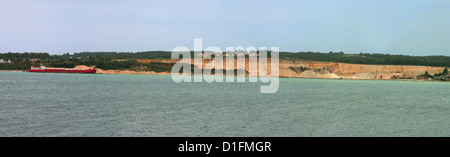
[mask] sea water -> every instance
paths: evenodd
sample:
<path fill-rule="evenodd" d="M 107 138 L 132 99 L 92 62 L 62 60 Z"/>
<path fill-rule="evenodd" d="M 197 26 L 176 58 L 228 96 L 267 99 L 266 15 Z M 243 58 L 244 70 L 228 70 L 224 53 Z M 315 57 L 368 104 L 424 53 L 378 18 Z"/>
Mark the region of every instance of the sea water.
<path fill-rule="evenodd" d="M 271 94 L 262 94 L 259 89 L 262 84 L 249 82 L 241 83 L 174 83 L 169 75 L 133 75 L 75 74 L 10 72 L 0 72 L 0 136 L 147 136 L 156 137 L 187 136 L 296 136 L 450 136 L 450 82 L 414 81 L 348 80 L 281 78 L 278 92 Z"/>

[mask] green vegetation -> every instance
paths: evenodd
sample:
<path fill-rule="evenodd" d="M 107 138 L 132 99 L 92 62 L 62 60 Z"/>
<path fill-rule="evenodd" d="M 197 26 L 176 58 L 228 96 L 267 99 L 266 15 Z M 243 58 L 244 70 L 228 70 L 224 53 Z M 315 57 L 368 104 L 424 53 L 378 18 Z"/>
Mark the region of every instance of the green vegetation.
<path fill-rule="evenodd" d="M 68 58 L 66 57 L 79 58 L 77 57 L 86 58 L 101 58 L 122 59 L 170 59 L 171 57 L 171 52 L 163 51 L 146 51 L 144 52 L 138 52 L 136 53 L 128 52 L 87 52 L 75 53 L 71 55 L 67 53 L 60 56 Z"/>
<path fill-rule="evenodd" d="M 0 58 L 4 58 L 13 60 L 14 59 L 29 59 L 33 58 L 38 59 L 44 59 L 53 58 L 47 53 L 26 53 L 28 52 L 22 53 L 13 53 L 9 52 L 11 53 L 5 53 L 0 55 Z"/>
<path fill-rule="evenodd" d="M 431 79 L 443 81 L 446 81 L 450 79 L 450 75 L 448 75 L 448 69 L 446 68 L 445 67 L 442 73 L 437 73 L 433 75 L 435 76 L 430 75 L 427 70 L 425 73 L 426 74 L 424 74 L 417 76 L 419 79 Z"/>
<path fill-rule="evenodd" d="M 166 72 L 170 71 L 173 65 L 172 63 L 140 63 L 135 60 L 137 59 L 149 59 L 170 58 L 170 52 L 151 52 L 129 53 L 103 52 L 84 52 L 80 53 L 76 53 L 72 55 L 68 54 L 58 55 L 50 55 L 47 53 L 10 53 L 0 54 L 0 59 L 11 59 L 12 63 L 6 63 L 0 64 L 0 70 L 28 70 L 32 66 L 44 65 L 46 66 L 53 67 L 72 68 L 78 65 L 97 66 L 95 67 L 100 68 L 106 70 L 124 70 L 145 71 Z M 112 59 L 126 59 L 122 61 L 116 61 Z"/>
<path fill-rule="evenodd" d="M 426 71 L 425 74 L 419 75 L 418 78 L 426 79 L 434 77 L 427 72 L 429 71 Z"/>
<path fill-rule="evenodd" d="M 160 72 L 165 71 L 169 71 L 174 64 L 162 63 L 140 63 L 135 60 L 138 59 L 170 59 L 171 55 L 171 52 L 165 51 L 148 51 L 135 53 L 127 52 L 83 52 L 71 54 L 67 53 L 60 55 L 51 55 L 47 53 L 6 53 L 0 54 L 0 59 L 10 60 L 14 63 L 4 63 L 0 64 L 0 70 L 27 70 L 29 67 L 37 65 L 43 65 L 53 67 L 64 67 L 71 68 L 77 65 L 95 66 L 99 68 L 107 70 L 116 69 L 121 70 L 150 71 L 155 71 Z M 296 53 L 286 52 L 281 52 L 279 56 L 282 59 L 296 59 L 318 61 L 340 62 L 345 63 L 387 65 L 416 65 L 431 66 L 450 67 L 450 57 L 446 56 L 409 56 L 405 55 L 375 54 L 362 53 L 356 54 L 346 54 L 343 52 L 331 52 L 327 53 L 311 52 L 300 52 Z M 300 72 L 305 71 L 307 67 L 290 67 L 293 71 Z M 443 73 L 434 75 L 436 76 L 440 76 L 444 74 L 448 74 L 447 68 Z M 191 52 L 191 56 L 193 56 L 193 52 Z M 269 58 L 270 56 L 270 52 L 268 52 Z M 119 59 L 123 59 L 120 61 L 116 61 Z M 432 76 L 428 74 L 427 76 Z"/>
<path fill-rule="evenodd" d="M 137 71 L 147 71 L 164 72 L 170 72 L 174 64 L 175 63 L 146 63 L 148 64 L 143 63 L 142 64 L 134 65 L 133 66 L 132 70 Z"/>
<path fill-rule="evenodd" d="M 304 66 L 296 67 L 290 66 L 289 69 L 293 71 L 298 74 L 299 74 L 307 70 L 311 70 L 307 67 L 302 67 Z"/>
<path fill-rule="evenodd" d="M 413 56 L 401 55 L 379 54 L 375 53 L 375 54 L 362 53 L 356 54 L 346 54 L 342 52 L 331 52 L 327 53 L 309 52 L 290 53 L 286 52 L 282 52 L 279 57 L 282 59 L 299 59 L 317 61 L 342 62 L 341 63 L 365 64 L 388 65 L 414 65 L 433 66 L 450 67 L 450 57 L 446 56 Z"/>
<path fill-rule="evenodd" d="M 448 73 L 449 75 L 448 70 L 447 68 L 444 68 L 443 72 L 438 74 L 435 74 L 433 78 L 436 80 L 446 81 L 450 79 L 450 75 L 449 77 Z"/>
<path fill-rule="evenodd" d="M 26 70 L 30 69 L 31 65 L 30 66 L 25 64 L 12 64 L 2 63 L 4 64 L 0 64 L 0 70 Z"/>

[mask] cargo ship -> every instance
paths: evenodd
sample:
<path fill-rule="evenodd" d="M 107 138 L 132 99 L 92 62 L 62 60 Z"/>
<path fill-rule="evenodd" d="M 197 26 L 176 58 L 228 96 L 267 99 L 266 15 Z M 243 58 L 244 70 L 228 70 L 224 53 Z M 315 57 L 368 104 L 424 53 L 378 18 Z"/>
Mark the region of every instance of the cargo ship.
<path fill-rule="evenodd" d="M 44 66 L 32 66 L 29 72 L 33 72 L 50 73 L 86 73 L 95 74 L 97 70 L 95 69 L 75 69 L 57 68 L 47 68 Z"/>

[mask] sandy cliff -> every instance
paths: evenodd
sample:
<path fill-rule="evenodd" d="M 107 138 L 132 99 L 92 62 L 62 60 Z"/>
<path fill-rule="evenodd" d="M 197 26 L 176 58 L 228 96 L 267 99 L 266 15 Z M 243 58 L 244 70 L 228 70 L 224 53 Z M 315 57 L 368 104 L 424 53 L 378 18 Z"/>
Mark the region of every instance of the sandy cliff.
<path fill-rule="evenodd" d="M 427 71 L 431 74 L 437 73 L 441 73 L 445 67 L 416 66 L 398 65 L 375 65 L 353 64 L 344 63 L 322 62 L 313 61 L 293 60 L 280 60 L 280 76 L 293 77 L 299 77 L 322 78 L 334 78 L 357 79 L 389 79 L 393 76 L 398 76 L 413 77 L 418 75 L 423 74 Z M 294 72 L 291 67 L 295 68 L 298 67 L 302 67 L 306 69 L 311 69 L 300 72 Z"/>
<path fill-rule="evenodd" d="M 402 76 L 411 78 L 418 75 L 423 74 L 427 71 L 431 74 L 440 73 L 443 71 L 444 67 L 417 66 L 397 65 L 374 65 L 354 64 L 344 63 L 324 62 L 300 60 L 291 60 L 279 59 L 279 76 L 282 77 L 307 78 L 332 78 L 339 79 L 337 78 L 350 79 L 389 79 L 393 76 Z M 212 69 L 217 67 L 221 64 L 223 64 L 223 70 L 232 69 L 238 69 L 236 60 L 234 63 L 234 67 L 226 66 L 226 62 L 225 59 L 222 63 L 204 59 L 201 64 L 190 61 L 198 68 L 200 67 L 204 69 Z M 111 74 L 119 74 L 123 73 L 128 74 L 171 74 L 169 73 L 141 72 L 113 70 L 99 70 L 100 73 Z M 180 60 L 165 59 L 159 60 L 153 59 L 139 60 L 137 61 L 144 63 L 176 63 Z M 246 76 L 258 76 L 258 71 L 252 72 L 248 67 L 256 67 L 256 63 L 249 63 L 249 59 L 246 59 L 245 70 L 248 72 Z M 268 60 L 268 69 L 270 69 L 270 60 Z"/>

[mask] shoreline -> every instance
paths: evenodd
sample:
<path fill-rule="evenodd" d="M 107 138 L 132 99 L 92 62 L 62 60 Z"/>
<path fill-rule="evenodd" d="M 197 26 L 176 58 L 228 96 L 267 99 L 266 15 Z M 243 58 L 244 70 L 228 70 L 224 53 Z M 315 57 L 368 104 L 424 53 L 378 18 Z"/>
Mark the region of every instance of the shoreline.
<path fill-rule="evenodd" d="M 145 71 L 141 71 L 121 70 L 101 70 L 100 68 L 100 72 L 95 74 L 108 74 L 127 75 L 171 75 L 171 73 L 167 72 L 163 72 Z M 347 78 L 329 78 L 323 77 L 325 78 L 313 77 L 287 77 L 283 76 L 278 78 L 290 78 L 309 79 L 321 79 L 340 80 L 367 80 L 394 81 L 421 81 L 440 82 L 449 82 L 447 81 L 434 80 L 430 80 L 416 79 L 417 80 L 411 79 L 367 79 Z M 29 71 L 23 70 L 0 70 L 0 72 L 27 72 Z M 226 76 L 224 75 L 219 75 L 222 76 Z M 244 77 L 248 77 L 250 76 L 246 76 Z"/>
<path fill-rule="evenodd" d="M 0 70 L 0 72 L 26 72 L 26 70 Z"/>

